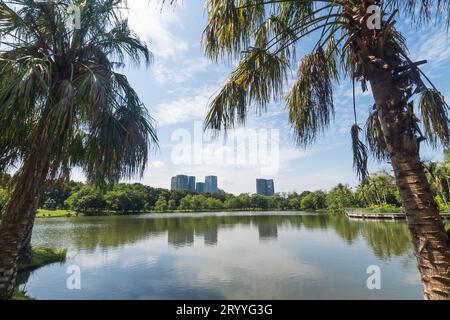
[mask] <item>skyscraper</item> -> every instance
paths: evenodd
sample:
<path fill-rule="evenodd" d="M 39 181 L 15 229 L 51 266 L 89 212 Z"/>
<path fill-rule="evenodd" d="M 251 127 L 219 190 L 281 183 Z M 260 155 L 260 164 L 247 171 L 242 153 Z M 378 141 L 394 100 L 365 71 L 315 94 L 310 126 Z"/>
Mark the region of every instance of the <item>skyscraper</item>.
<path fill-rule="evenodd" d="M 217 176 L 206 176 L 205 179 L 205 192 L 208 193 L 217 193 L 218 191 L 218 181 Z"/>
<path fill-rule="evenodd" d="M 188 186 L 190 191 L 195 192 L 196 190 L 196 177 L 194 176 L 189 176 L 188 179 Z"/>
<path fill-rule="evenodd" d="M 265 196 L 273 196 L 275 192 L 274 183 L 275 182 L 271 179 L 272 180 L 260 179 L 256 179 L 256 186 L 257 194 Z"/>
<path fill-rule="evenodd" d="M 179 190 L 177 191 L 185 190 L 189 190 L 189 181 L 188 176 L 184 175 L 178 175 L 174 177 L 172 177 L 171 182 L 171 190 Z"/>
<path fill-rule="evenodd" d="M 203 182 L 197 182 L 196 185 L 195 191 L 198 193 L 204 193 L 205 191 L 205 183 Z"/>

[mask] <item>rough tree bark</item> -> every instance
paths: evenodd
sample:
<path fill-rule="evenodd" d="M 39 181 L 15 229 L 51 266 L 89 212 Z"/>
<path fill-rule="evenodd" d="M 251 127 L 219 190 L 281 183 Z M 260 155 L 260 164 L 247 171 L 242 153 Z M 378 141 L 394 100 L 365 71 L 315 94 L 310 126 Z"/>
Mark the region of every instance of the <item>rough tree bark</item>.
<path fill-rule="evenodd" d="M 392 164 L 403 207 L 406 213 L 408 225 L 412 238 L 419 269 L 424 287 L 424 299 L 450 300 L 450 247 L 449 238 L 445 231 L 444 225 L 423 168 L 419 153 L 419 144 L 412 130 L 412 124 L 414 120 L 402 98 L 402 94 L 398 89 L 390 72 L 385 70 L 378 70 L 370 81 L 377 107 L 378 115 Z"/>
<path fill-rule="evenodd" d="M 32 233 L 35 221 L 35 216 L 36 214 L 39 201 L 39 197 L 36 197 L 32 208 L 32 212 L 29 219 L 27 227 L 26 227 L 19 251 L 19 260 L 30 260 L 32 257 L 32 244 L 31 246 Z"/>
<path fill-rule="evenodd" d="M 40 192 L 40 188 L 48 172 L 48 157 L 46 157 L 40 135 L 37 133 L 30 150 L 29 155 L 25 160 L 17 176 L 15 184 L 11 195 L 6 207 L 0 226 L 0 300 L 10 298 L 14 290 L 17 271 L 17 261 L 19 257 L 19 253 L 26 233 L 30 228 L 30 221 L 34 222 L 35 208 L 38 198 Z"/>

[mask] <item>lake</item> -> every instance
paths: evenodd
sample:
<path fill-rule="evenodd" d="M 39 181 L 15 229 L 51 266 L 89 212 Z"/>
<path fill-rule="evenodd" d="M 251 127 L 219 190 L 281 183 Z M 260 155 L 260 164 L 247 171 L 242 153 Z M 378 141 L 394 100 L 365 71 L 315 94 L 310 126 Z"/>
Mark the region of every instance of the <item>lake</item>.
<path fill-rule="evenodd" d="M 422 299 L 422 289 L 410 238 L 406 224 L 402 222 L 351 221 L 341 215 L 298 213 L 247 213 L 152 214 L 135 216 L 92 217 L 37 219 L 32 240 L 34 246 L 68 248 L 67 262 L 49 265 L 24 276 L 22 286 L 29 296 L 39 299 Z M 369 266 L 376 266 L 380 268 L 381 289 L 368 290 L 367 283 Z M 80 274 L 81 289 L 68 290 L 66 282 L 74 265 Z"/>

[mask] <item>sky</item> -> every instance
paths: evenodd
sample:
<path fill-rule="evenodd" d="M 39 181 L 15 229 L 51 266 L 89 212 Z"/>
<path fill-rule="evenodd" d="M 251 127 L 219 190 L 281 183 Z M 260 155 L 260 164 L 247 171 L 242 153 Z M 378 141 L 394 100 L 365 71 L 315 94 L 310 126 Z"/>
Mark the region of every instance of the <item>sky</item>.
<path fill-rule="evenodd" d="M 314 145 L 306 149 L 297 146 L 288 119 L 285 107 L 282 101 L 272 103 L 264 114 L 250 111 L 246 125 L 230 132 L 227 137 L 215 137 L 209 132 L 202 132 L 202 124 L 207 111 L 208 102 L 233 68 L 234 62 L 214 62 L 207 59 L 202 51 L 201 37 L 207 22 L 202 0 L 188 0 L 174 7 L 167 6 L 161 9 L 157 1 L 128 0 L 130 25 L 148 45 L 154 56 L 154 62 L 148 69 L 144 67 L 128 66 L 123 70 L 145 104 L 150 114 L 156 121 L 160 147 L 149 155 L 149 164 L 142 178 L 137 177 L 131 180 L 155 187 L 170 188 L 170 178 L 177 174 L 195 175 L 198 181 L 203 181 L 206 175 L 218 175 L 219 188 L 231 193 L 256 193 L 255 178 L 274 179 L 276 192 L 288 192 L 310 190 L 328 190 L 340 182 L 355 186 L 359 183 L 353 169 L 350 133 L 353 120 L 351 83 L 347 78 L 334 86 L 334 94 L 336 117 L 329 129 Z M 447 80 L 450 69 L 450 41 L 445 29 L 431 26 L 420 32 L 410 27 L 407 21 L 400 21 L 398 27 L 406 38 L 413 60 L 427 59 L 429 63 L 422 68 L 446 97 L 450 99 L 450 84 Z M 358 115 L 359 123 L 363 125 L 373 102 L 370 92 L 357 94 Z M 442 160 L 442 149 L 433 150 L 424 146 L 421 151 L 423 159 L 437 161 Z M 370 162 L 370 172 L 384 169 L 391 171 L 390 164 Z M 308 52 L 308 40 L 298 51 L 299 57 Z M 82 174 L 75 169 L 72 177 L 76 180 L 83 180 Z"/>

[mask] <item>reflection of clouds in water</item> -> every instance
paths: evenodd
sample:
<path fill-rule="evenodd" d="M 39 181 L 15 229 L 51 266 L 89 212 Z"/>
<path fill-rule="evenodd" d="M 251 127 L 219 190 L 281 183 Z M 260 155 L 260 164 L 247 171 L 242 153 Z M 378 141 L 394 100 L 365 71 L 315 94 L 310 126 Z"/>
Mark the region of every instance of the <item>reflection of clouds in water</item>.
<path fill-rule="evenodd" d="M 130 257 L 128 257 L 121 263 L 120 268 L 125 269 L 139 267 L 149 267 L 157 263 L 157 257 L 153 256 L 146 256 L 144 252 L 142 255 L 137 255 Z"/>
<path fill-rule="evenodd" d="M 226 237 L 226 241 L 219 242 L 221 247 L 220 254 L 205 246 L 199 245 L 192 249 L 177 252 L 177 257 L 174 261 L 174 267 L 178 270 L 189 271 L 189 277 L 179 277 L 180 285 L 191 286 L 222 283 L 213 287 L 226 299 L 229 298 L 238 299 L 256 295 L 261 298 L 280 298 L 285 297 L 287 283 L 293 280 L 310 281 L 319 281 L 324 278 L 324 274 L 318 266 L 301 261 L 281 245 L 274 243 L 262 246 L 257 235 L 253 233 L 248 237 L 242 237 L 243 233 L 228 231 Z M 300 286 L 293 290 L 301 290 Z"/>
<path fill-rule="evenodd" d="M 86 230 L 85 224 L 92 225 L 92 219 L 80 219 L 81 223 L 73 224 L 71 231 L 64 227 L 62 233 L 53 223 L 49 227 L 51 231 L 60 231 L 58 235 L 50 237 L 70 248 L 67 264 L 76 264 L 87 271 L 83 276 L 86 290 L 75 298 L 180 299 L 272 299 L 389 298 L 420 298 L 421 287 L 414 257 L 409 246 L 399 244 L 411 242 L 403 234 L 403 226 L 398 224 L 363 224 L 332 216 L 302 216 L 282 217 L 263 214 L 251 217 L 247 214 L 237 217 L 221 217 L 215 214 L 195 214 L 195 218 L 165 218 L 151 219 L 147 216 L 99 219 L 97 226 Z M 63 292 L 51 292 L 62 281 L 55 278 L 55 270 L 48 267 L 33 273 L 29 292 L 39 297 L 75 297 Z M 367 276 L 365 272 L 367 264 L 379 264 L 383 269 L 383 292 L 368 292 L 365 285 Z M 53 265 L 64 278 L 66 265 L 60 267 Z M 38 237 L 49 230 L 42 227 L 38 229 Z M 49 222 L 38 222 L 47 226 Z M 389 253 L 389 259 L 383 258 Z M 44 289 L 39 283 L 45 283 Z"/>
<path fill-rule="evenodd" d="M 95 268 L 104 267 L 112 264 L 116 262 L 119 258 L 119 254 L 116 252 L 108 251 L 103 252 L 99 252 L 87 254 L 80 254 L 74 257 L 73 264 L 76 264 L 83 268 Z"/>

